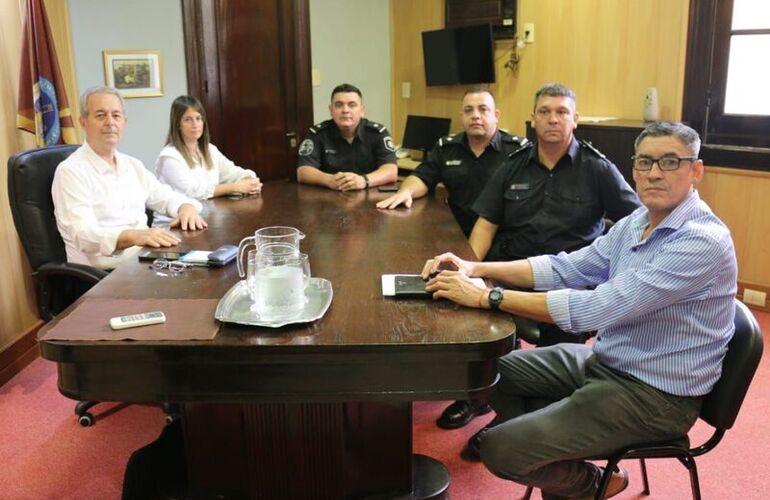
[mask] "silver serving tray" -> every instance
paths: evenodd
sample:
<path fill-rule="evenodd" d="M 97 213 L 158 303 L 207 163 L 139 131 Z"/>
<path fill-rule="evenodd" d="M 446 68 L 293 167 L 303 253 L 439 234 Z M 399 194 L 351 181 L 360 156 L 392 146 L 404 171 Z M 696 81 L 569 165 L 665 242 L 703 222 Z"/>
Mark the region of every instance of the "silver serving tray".
<path fill-rule="evenodd" d="M 331 282 L 323 278 L 311 277 L 306 290 L 308 301 L 304 309 L 297 317 L 289 319 L 272 321 L 261 320 L 256 312 L 251 310 L 252 301 L 247 288 L 245 279 L 240 281 L 230 288 L 218 303 L 215 313 L 215 318 L 221 321 L 246 325 L 275 328 L 290 324 L 303 323 L 315 321 L 324 315 L 331 303 L 333 295 Z"/>

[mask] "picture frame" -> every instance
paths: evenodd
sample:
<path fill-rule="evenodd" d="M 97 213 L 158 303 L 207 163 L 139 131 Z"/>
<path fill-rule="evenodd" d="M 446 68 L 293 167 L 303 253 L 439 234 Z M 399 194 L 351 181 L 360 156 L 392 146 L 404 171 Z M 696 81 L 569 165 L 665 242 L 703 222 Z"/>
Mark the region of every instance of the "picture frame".
<path fill-rule="evenodd" d="M 117 89 L 124 98 L 152 97 L 163 96 L 162 65 L 162 59 L 160 50 L 103 50 L 103 55 L 105 78 L 105 84 Z"/>

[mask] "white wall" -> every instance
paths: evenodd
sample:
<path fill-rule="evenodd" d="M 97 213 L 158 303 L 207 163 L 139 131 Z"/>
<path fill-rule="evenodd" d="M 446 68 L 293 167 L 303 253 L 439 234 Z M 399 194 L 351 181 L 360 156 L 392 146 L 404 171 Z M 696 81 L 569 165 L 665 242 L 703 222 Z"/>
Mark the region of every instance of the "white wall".
<path fill-rule="evenodd" d="M 389 30 L 390 17 L 389 0 L 310 0 L 311 47 L 312 67 L 320 73 L 320 86 L 313 86 L 314 119 L 316 123 L 329 118 L 328 106 L 332 89 L 340 83 L 350 83 L 360 88 L 363 94 L 367 118 L 385 124 L 390 130 L 391 106 L 390 35 Z"/>
<path fill-rule="evenodd" d="M 96 0 L 69 0 L 73 48 L 78 88 L 81 93 L 90 86 L 105 85 L 102 50 L 120 49 L 135 50 L 139 49 L 160 50 L 162 59 L 163 97 L 134 98 L 126 100 L 126 111 L 128 119 L 120 151 L 140 159 L 152 170 L 156 156 L 164 144 L 168 126 L 168 119 L 171 103 L 177 96 L 187 93 L 187 84 L 183 32 L 182 8 L 180 0 L 132 0 L 128 1 Z"/>

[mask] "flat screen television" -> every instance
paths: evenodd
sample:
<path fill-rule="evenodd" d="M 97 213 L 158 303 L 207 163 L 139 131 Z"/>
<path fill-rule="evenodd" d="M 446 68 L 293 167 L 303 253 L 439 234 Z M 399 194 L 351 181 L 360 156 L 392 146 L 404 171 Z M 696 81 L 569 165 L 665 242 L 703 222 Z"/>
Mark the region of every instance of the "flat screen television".
<path fill-rule="evenodd" d="M 402 147 L 408 149 L 417 150 L 425 152 L 431 150 L 435 145 L 439 138 L 448 135 L 451 125 L 451 119 L 426 116 L 408 115 L 407 118 L 403 140 Z"/>
<path fill-rule="evenodd" d="M 434 86 L 464 84 L 495 83 L 494 50 L 491 25 L 485 24 L 422 32 L 423 50 L 426 86 Z"/>

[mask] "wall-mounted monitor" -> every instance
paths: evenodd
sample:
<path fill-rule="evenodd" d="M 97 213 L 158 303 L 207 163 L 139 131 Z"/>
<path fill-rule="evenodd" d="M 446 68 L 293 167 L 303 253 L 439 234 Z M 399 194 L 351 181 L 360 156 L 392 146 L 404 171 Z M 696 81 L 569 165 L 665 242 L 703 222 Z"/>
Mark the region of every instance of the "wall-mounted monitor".
<path fill-rule="evenodd" d="M 402 147 L 407 149 L 418 150 L 425 152 L 431 150 L 435 145 L 440 137 L 448 135 L 451 124 L 451 119 L 426 116 L 408 115 L 406 123 Z"/>
<path fill-rule="evenodd" d="M 426 86 L 433 86 L 463 84 L 495 83 L 494 48 L 491 25 L 487 24 L 482 25 L 469 26 L 422 32 L 424 63 L 426 82 Z"/>

